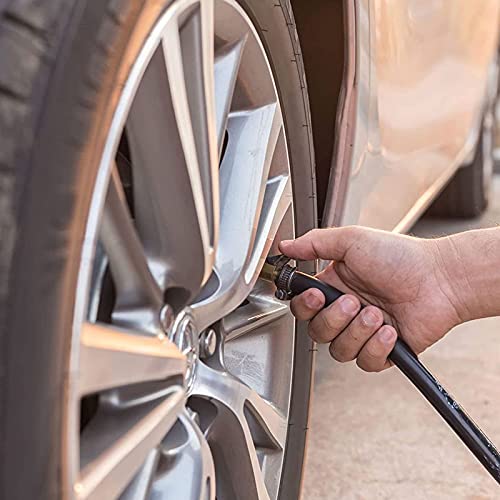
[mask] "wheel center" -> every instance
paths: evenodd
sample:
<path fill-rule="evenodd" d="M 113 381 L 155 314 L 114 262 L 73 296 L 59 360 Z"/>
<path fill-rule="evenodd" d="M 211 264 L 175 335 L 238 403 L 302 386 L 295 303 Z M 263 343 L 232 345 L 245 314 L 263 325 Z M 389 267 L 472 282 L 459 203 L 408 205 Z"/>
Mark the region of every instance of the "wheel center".
<path fill-rule="evenodd" d="M 192 317 L 188 313 L 183 311 L 177 315 L 171 327 L 167 333 L 169 339 L 176 344 L 180 351 L 186 356 L 187 366 L 185 376 L 185 383 L 188 390 L 191 389 L 195 378 L 197 362 L 199 355 L 199 336 Z"/>

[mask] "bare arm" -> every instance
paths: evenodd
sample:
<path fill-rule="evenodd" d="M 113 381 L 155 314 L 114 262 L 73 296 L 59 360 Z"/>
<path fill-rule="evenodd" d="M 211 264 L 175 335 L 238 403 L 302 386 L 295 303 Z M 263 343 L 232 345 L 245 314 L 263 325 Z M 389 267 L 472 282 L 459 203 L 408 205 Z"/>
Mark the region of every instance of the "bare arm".
<path fill-rule="evenodd" d="M 494 228 L 469 231 L 436 240 L 437 252 L 436 258 L 438 264 L 443 271 L 443 278 L 448 282 L 453 294 L 456 298 L 458 307 L 464 320 L 469 320 L 492 316 L 500 315 L 500 228 Z"/>

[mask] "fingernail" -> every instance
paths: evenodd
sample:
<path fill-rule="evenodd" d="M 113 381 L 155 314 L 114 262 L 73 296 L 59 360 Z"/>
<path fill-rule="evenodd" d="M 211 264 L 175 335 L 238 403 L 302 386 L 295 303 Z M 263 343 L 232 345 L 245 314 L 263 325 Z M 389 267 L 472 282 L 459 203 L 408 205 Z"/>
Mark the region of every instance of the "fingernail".
<path fill-rule="evenodd" d="M 280 246 L 284 247 L 288 247 L 292 244 L 292 240 L 282 240 L 280 244 Z"/>
<path fill-rule="evenodd" d="M 321 308 L 322 304 L 322 302 L 319 297 L 312 293 L 308 293 L 310 294 L 306 294 L 305 299 L 306 304 L 310 309 L 314 309 L 315 310 Z"/>
<path fill-rule="evenodd" d="M 347 314 L 351 314 L 356 312 L 358 308 L 358 305 L 355 300 L 348 296 L 343 296 L 340 300 L 341 309 Z"/>
<path fill-rule="evenodd" d="M 378 315 L 369 309 L 368 309 L 362 312 L 362 319 L 366 326 L 374 326 L 378 321 Z"/>
<path fill-rule="evenodd" d="M 383 342 L 389 344 L 393 342 L 395 338 L 396 334 L 393 329 L 388 328 L 384 328 L 380 333 L 381 339 Z"/>

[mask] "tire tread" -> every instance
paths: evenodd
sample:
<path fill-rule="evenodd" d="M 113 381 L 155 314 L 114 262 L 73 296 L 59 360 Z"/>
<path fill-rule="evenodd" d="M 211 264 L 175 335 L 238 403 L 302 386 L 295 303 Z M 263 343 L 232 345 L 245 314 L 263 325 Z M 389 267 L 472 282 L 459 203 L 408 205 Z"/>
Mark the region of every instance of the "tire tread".
<path fill-rule="evenodd" d="M 428 214 L 432 216 L 441 217 L 471 218 L 481 215 L 487 207 L 488 198 L 488 194 L 485 190 L 483 178 L 483 157 L 480 137 L 474 158 L 471 164 L 460 168 L 428 210 Z"/>

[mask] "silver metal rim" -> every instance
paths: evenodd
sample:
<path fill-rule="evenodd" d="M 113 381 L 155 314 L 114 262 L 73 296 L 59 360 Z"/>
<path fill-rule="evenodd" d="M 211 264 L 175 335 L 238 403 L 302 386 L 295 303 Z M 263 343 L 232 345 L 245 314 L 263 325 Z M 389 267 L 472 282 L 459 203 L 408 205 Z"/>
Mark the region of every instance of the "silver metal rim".
<path fill-rule="evenodd" d="M 102 498 L 249 499 L 277 498 L 286 441 L 293 366 L 294 322 L 287 307 L 273 298 L 272 287 L 258 279 L 258 273 L 275 240 L 294 236 L 290 166 L 279 100 L 266 54 L 249 18 L 234 0 L 177 0 L 165 9 L 147 36 L 121 94 L 105 146 L 91 204 L 79 276 L 69 372 L 64 464 L 68 463 L 67 481 L 77 498 Z M 128 140 L 131 182 L 126 181 L 115 160 L 124 129 Z M 83 424 L 79 418 L 90 400 L 94 406 Z M 105 300 L 112 305 L 103 314 L 101 305 Z"/>

